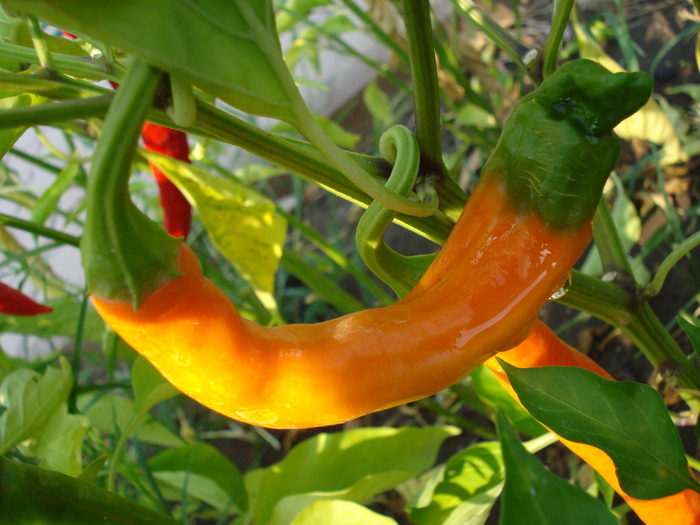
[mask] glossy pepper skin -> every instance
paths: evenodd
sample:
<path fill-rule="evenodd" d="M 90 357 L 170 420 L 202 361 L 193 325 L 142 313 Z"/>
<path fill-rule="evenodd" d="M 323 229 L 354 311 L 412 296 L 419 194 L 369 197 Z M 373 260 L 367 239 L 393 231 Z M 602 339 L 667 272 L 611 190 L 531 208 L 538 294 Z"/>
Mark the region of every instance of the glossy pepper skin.
<path fill-rule="evenodd" d="M 619 148 L 611 127 L 596 126 L 593 131 L 579 127 L 580 120 L 599 118 L 585 95 L 565 110 L 552 114 L 552 105 L 560 102 L 553 94 L 559 89 L 570 99 L 572 73 L 583 71 L 586 89 L 590 88 L 589 77 L 601 77 L 605 88 L 596 92 L 599 96 L 634 95 L 639 108 L 648 97 L 652 86 L 645 74 L 611 74 L 600 66 L 585 62 L 564 67 L 541 86 L 549 96 L 528 95 L 515 111 L 450 237 L 424 277 L 406 297 L 388 307 L 359 312 L 319 324 L 264 328 L 242 318 L 222 291 L 203 277 L 196 256 L 182 245 L 178 270 L 184 273 L 144 299 L 136 312 L 128 302 L 93 296 L 95 307 L 106 322 L 180 390 L 212 409 L 246 423 L 275 428 L 303 428 L 336 424 L 376 411 L 431 395 L 454 383 L 489 357 L 521 343 L 534 326 L 540 306 L 566 281 L 570 269 L 590 241 L 591 221 L 604 182 L 615 165 Z M 508 142 L 528 136 L 528 128 L 550 144 L 546 149 L 513 148 Z M 574 190 L 586 195 L 584 207 L 570 197 Z M 579 169 L 593 154 L 601 159 L 586 170 Z M 574 158 L 551 154 L 566 149 Z M 619 121 L 635 110 L 617 112 Z M 540 203 L 549 202 L 548 214 L 543 214 Z M 532 185 L 533 193 L 522 191 Z"/>
<path fill-rule="evenodd" d="M 642 500 L 630 497 L 621 489 L 612 460 L 605 452 L 589 445 L 569 441 L 560 437 L 561 442 L 592 467 L 619 493 L 646 525 L 700 525 L 700 494 L 689 489 L 673 495 L 653 500 Z M 531 368 L 547 366 L 569 366 L 583 368 L 611 380 L 611 376 L 595 362 L 558 338 L 548 327 L 538 321 L 533 331 L 520 345 L 499 354 L 498 358 L 519 368 Z M 496 359 L 492 357 L 483 364 L 493 371 L 499 381 L 516 400 L 517 396 L 512 388 L 505 373 Z"/>
<path fill-rule="evenodd" d="M 153 175 L 159 187 L 160 195 L 160 203 L 164 213 L 163 217 L 165 230 L 173 236 L 186 238 L 189 232 L 191 223 L 191 205 L 175 184 L 168 179 L 163 172 L 154 165 L 150 164 Z M 145 149 L 171 157 L 189 163 L 189 148 L 186 135 L 184 132 L 149 123 L 143 125 L 142 137 Z"/>
<path fill-rule="evenodd" d="M 8 315 L 23 316 L 31 316 L 53 312 L 52 308 L 36 302 L 19 291 L 3 283 L 0 283 L 0 313 Z"/>

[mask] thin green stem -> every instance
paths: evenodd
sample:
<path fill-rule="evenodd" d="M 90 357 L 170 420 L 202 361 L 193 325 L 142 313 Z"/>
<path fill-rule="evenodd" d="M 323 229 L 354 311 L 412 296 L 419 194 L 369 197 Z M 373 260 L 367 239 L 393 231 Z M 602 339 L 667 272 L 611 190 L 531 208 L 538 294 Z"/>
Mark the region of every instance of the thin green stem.
<path fill-rule="evenodd" d="M 55 65 L 59 70 L 68 73 L 84 74 L 101 77 L 105 77 L 111 80 L 119 81 L 124 70 L 118 63 L 58 53 L 52 53 L 52 57 Z M 35 50 L 22 46 L 5 42 L 0 42 L 0 55 L 4 58 L 21 62 L 40 65 L 40 60 Z"/>
<path fill-rule="evenodd" d="M 29 126 L 33 126 L 57 124 L 68 120 L 85 119 L 99 117 L 103 117 L 108 111 L 113 95 L 106 95 L 87 99 L 72 100 L 63 102 L 50 103 L 34 106 L 18 107 L 0 111 L 0 129 L 4 129 Z"/>
<path fill-rule="evenodd" d="M 700 245 L 700 232 L 696 232 L 685 240 L 672 251 L 663 261 L 660 265 L 652 281 L 644 288 L 643 293 L 644 297 L 652 297 L 658 294 L 661 290 L 668 275 L 673 267 L 693 249 Z"/>
<path fill-rule="evenodd" d="M 70 413 L 77 413 L 77 397 L 79 385 L 79 380 L 82 356 L 83 340 L 88 302 L 88 294 L 83 294 L 79 316 L 76 331 L 73 347 L 73 354 L 71 362 L 71 367 L 73 378 L 73 384 L 68 399 L 68 409 Z"/>
<path fill-rule="evenodd" d="M 593 221 L 593 235 L 601 260 L 603 269 L 605 273 L 613 273 L 630 282 L 633 282 L 633 272 L 625 251 L 615 224 L 604 197 L 600 198 Z"/>
<path fill-rule="evenodd" d="M 574 3 L 574 0 L 559 0 L 555 2 L 556 8 L 549 34 L 543 52 L 543 77 L 546 78 L 554 72 L 556 68 L 556 64 L 563 35 L 569 20 Z"/>
<path fill-rule="evenodd" d="M 619 286 L 587 275 L 577 270 L 572 270 L 571 279 L 571 284 L 566 294 L 557 300 L 559 303 L 590 314 L 614 326 L 620 327 L 625 325 L 632 319 L 632 312 L 635 307 L 635 298 Z"/>
<path fill-rule="evenodd" d="M 447 175 L 442 156 L 442 120 L 440 110 L 440 101 L 431 18 L 430 3 L 423 0 L 402 0 L 403 14 L 409 47 L 410 63 L 416 112 L 416 133 L 423 163 L 427 171 L 443 179 Z"/>
<path fill-rule="evenodd" d="M 32 233 L 39 236 L 45 237 L 70 246 L 79 247 L 80 242 L 79 238 L 35 223 L 0 213 L 0 225 L 15 228 Z"/>
<path fill-rule="evenodd" d="M 638 347 L 653 366 L 676 382 L 679 387 L 693 393 L 690 397 L 685 396 L 687 403 L 692 397 L 696 399 L 691 407 L 694 411 L 700 408 L 700 400 L 697 400 L 700 392 L 700 373 L 690 362 L 687 357 L 656 316 L 647 303 L 634 312 L 630 322 L 620 328 Z"/>
<path fill-rule="evenodd" d="M 56 71 L 56 67 L 45 40 L 43 32 L 36 18 L 32 16 L 26 15 L 25 18 L 33 45 L 38 57 L 40 66 L 44 67 L 50 71 Z"/>
<path fill-rule="evenodd" d="M 10 91 L 21 93 L 31 93 L 52 99 L 60 100 L 93 97 L 97 94 L 104 94 L 107 90 L 99 87 L 73 80 L 67 80 L 63 77 L 48 78 L 37 74 L 32 74 L 0 73 L 0 89 Z"/>

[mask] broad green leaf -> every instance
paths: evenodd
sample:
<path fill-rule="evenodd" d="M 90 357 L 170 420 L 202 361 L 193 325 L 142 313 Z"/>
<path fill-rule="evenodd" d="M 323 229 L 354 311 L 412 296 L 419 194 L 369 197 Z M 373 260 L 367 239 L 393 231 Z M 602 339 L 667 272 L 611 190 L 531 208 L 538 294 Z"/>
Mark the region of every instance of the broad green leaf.
<path fill-rule="evenodd" d="M 134 393 L 134 402 L 135 410 L 140 413 L 145 413 L 159 403 L 177 395 L 181 392 L 167 381 L 158 370 L 153 367 L 145 358 L 139 356 L 135 361 L 132 370 L 132 382 Z"/>
<path fill-rule="evenodd" d="M 23 441 L 39 433 L 54 414 L 66 401 L 73 383 L 73 379 L 70 366 L 67 360 L 61 356 L 59 360 L 60 369 L 52 366 L 47 367 L 43 375 L 26 368 L 17 370 L 9 374 L 0 385 L 0 405 L 4 406 L 5 410 L 0 417 L 0 454 L 3 454 Z"/>
<path fill-rule="evenodd" d="M 459 432 L 453 427 L 405 428 L 360 428 L 333 434 L 320 434 L 299 444 L 280 462 L 267 468 L 254 470 L 245 475 L 245 485 L 249 498 L 249 519 L 260 525 L 271 523 L 277 504 L 286 497 L 310 493 L 330 493 L 326 499 L 344 499 L 362 503 L 374 495 L 385 491 L 431 467 L 441 444 L 448 437 Z M 318 494 L 313 499 L 323 499 Z M 279 519 L 290 517 L 286 514 Z"/>
<path fill-rule="evenodd" d="M 469 375 L 479 397 L 487 404 L 495 408 L 499 408 L 504 411 L 510 421 L 520 432 L 533 437 L 544 434 L 547 430 L 541 425 L 526 411 L 522 407 L 501 385 L 496 378 L 494 373 L 484 366 L 480 366 Z"/>
<path fill-rule="evenodd" d="M 588 444 L 603 450 L 613 460 L 621 486 L 626 493 L 638 499 L 653 499 L 675 494 L 687 488 L 698 490 L 700 486 L 691 476 L 678 432 L 670 417 L 660 394 L 650 386 L 634 382 L 616 382 L 605 379 L 592 372 L 577 368 L 556 366 L 530 369 L 520 369 L 501 362 L 513 387 L 524 407 L 539 421 L 557 434 L 571 441 Z"/>
<path fill-rule="evenodd" d="M 76 478 L 82 471 L 82 445 L 85 434 L 89 427 L 88 419 L 81 415 L 68 414 L 65 400 L 53 413 L 49 419 L 40 427 L 32 438 L 26 441 L 20 448 L 25 455 L 41 458 L 40 466 L 47 469 L 57 471 Z"/>
<path fill-rule="evenodd" d="M 93 394 L 85 394 L 78 397 L 78 408 L 90 421 L 91 425 L 99 431 L 111 434 L 120 434 L 134 417 L 135 410 L 133 401 L 125 397 L 114 395 L 106 395 L 95 398 Z M 183 443 L 182 438 L 168 429 L 155 418 L 148 413 L 136 428 L 135 433 L 140 442 L 169 447 L 180 447 Z"/>
<path fill-rule="evenodd" d="M 148 463 L 154 477 L 160 484 L 165 498 L 175 501 L 181 501 L 184 489 L 188 495 L 207 503 L 220 510 L 228 508 L 236 513 L 245 507 L 245 498 L 242 475 L 236 466 L 216 448 L 204 442 L 187 443 L 176 449 L 163 451 L 149 459 Z M 237 494 L 234 504 L 230 505 L 230 498 Z"/>
<path fill-rule="evenodd" d="M 290 29 L 300 20 L 304 19 L 316 7 L 330 4 L 328 0 L 285 0 L 278 3 L 278 13 L 276 17 L 277 32 L 281 33 Z"/>
<path fill-rule="evenodd" d="M 55 210 L 61 197 L 70 186 L 80 172 L 80 165 L 76 163 L 70 163 L 66 168 L 61 171 L 52 185 L 48 187 L 42 195 L 37 200 L 34 207 L 31 212 L 31 220 L 35 222 L 43 225 L 48 218 Z"/>
<path fill-rule="evenodd" d="M 673 164 L 687 160 L 683 152 L 680 139 L 669 118 L 654 99 L 650 98 L 648 102 L 636 113 L 618 125 L 615 130 L 621 137 L 628 140 L 635 138 L 651 141 L 661 146 L 663 151 L 662 164 Z M 617 62 L 607 55 L 600 45 L 583 29 L 574 16 L 572 20 L 580 52 L 581 57 L 598 62 L 611 72 L 615 73 L 625 71 Z"/>
<path fill-rule="evenodd" d="M 291 525 L 397 525 L 396 521 L 389 517 L 378 514 L 363 506 L 353 502 L 341 500 L 320 500 L 309 505 L 300 512 L 293 521 Z"/>
<path fill-rule="evenodd" d="M 99 456 L 88 464 L 77 477 L 79 479 L 86 482 L 90 483 L 94 483 L 109 457 L 109 453 L 105 453 Z"/>
<path fill-rule="evenodd" d="M 594 498 L 578 487 L 548 471 L 536 458 L 527 452 L 503 414 L 499 412 L 497 416 L 499 438 L 501 442 L 506 473 L 505 483 L 501 500 L 500 525 L 616 525 L 620 522 L 607 508 L 603 502 Z"/>
<path fill-rule="evenodd" d="M 65 336 L 75 338 L 81 308 L 81 304 L 71 297 L 63 297 L 47 301 L 46 304 L 53 308 L 53 312 L 39 316 L 10 316 L 4 315 L 0 316 L 0 333 L 6 332 L 33 335 L 40 337 Z M 90 304 L 86 312 L 83 336 L 83 340 L 89 342 L 100 343 L 105 324 Z"/>
<path fill-rule="evenodd" d="M 493 128 L 498 126 L 498 122 L 493 114 L 474 104 L 465 104 L 457 111 L 456 118 L 459 123 L 465 126 L 473 126 L 481 128 Z"/>
<path fill-rule="evenodd" d="M 137 55 L 154 65 L 246 112 L 286 120 L 295 120 L 288 91 L 296 89 L 283 61 L 270 0 L 240 0 L 200 2 L 192 0 L 122 0 L 118 2 L 105 2 L 101 0 L 39 0 L 28 2 L 21 0 L 10 0 L 3 2 L 9 8 L 34 15 L 59 28 L 86 35 L 98 41 L 103 41 Z"/>
<path fill-rule="evenodd" d="M 375 79 L 367 85 L 362 94 L 363 102 L 365 106 L 373 118 L 375 130 L 379 131 L 383 131 L 391 127 L 393 116 L 390 109 L 390 101 L 388 96 L 379 86 Z"/>
<path fill-rule="evenodd" d="M 441 482 L 434 489 L 432 498 L 427 505 L 409 508 L 409 515 L 412 521 L 419 525 L 441 525 L 448 522 L 456 522 L 468 516 L 481 519 L 487 517 L 493 504 L 500 493 L 504 475 L 500 444 L 496 442 L 484 442 L 472 446 L 452 456 L 445 465 Z M 483 523 L 477 520 L 469 523 Z"/>
<path fill-rule="evenodd" d="M 144 156 L 159 167 L 179 188 L 197 210 L 204 226 L 218 249 L 247 280 L 256 288 L 269 293 L 273 291 L 275 274 L 281 255 L 287 227 L 286 220 L 277 213 L 275 204 L 255 190 L 231 180 L 213 176 L 201 168 L 160 155 L 143 151 Z"/>

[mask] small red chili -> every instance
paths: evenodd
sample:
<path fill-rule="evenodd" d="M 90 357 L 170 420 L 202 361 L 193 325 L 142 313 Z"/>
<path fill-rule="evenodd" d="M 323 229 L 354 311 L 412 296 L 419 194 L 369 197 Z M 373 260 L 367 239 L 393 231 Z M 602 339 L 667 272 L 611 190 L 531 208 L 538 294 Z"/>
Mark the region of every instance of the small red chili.
<path fill-rule="evenodd" d="M 0 313 L 9 315 L 26 316 L 32 316 L 40 314 L 49 313 L 54 309 L 36 302 L 19 291 L 5 284 L 0 283 Z"/>

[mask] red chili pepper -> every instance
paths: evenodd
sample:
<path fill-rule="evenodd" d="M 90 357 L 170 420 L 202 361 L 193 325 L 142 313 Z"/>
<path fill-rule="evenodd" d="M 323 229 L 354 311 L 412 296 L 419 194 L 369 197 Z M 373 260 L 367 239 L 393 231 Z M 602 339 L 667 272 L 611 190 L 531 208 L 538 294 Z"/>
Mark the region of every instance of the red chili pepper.
<path fill-rule="evenodd" d="M 180 191 L 154 164 L 150 164 L 153 175 L 157 182 L 160 190 L 160 202 L 164 212 L 164 227 L 167 232 L 175 237 L 186 237 L 190 229 L 191 217 L 191 205 Z M 189 163 L 189 150 L 186 133 L 146 122 L 143 128 L 142 135 L 145 149 L 171 157 Z"/>
<path fill-rule="evenodd" d="M 0 283 L 0 313 L 9 315 L 26 316 L 32 316 L 40 314 L 49 313 L 54 309 L 36 302 L 19 291 L 7 285 Z"/>
<path fill-rule="evenodd" d="M 164 228 L 172 236 L 185 238 L 189 232 L 191 221 L 191 206 L 179 189 L 155 165 L 150 164 L 153 175 L 159 187 L 160 195 L 159 200 L 164 212 Z M 189 150 L 186 134 L 180 131 L 174 130 L 153 124 L 147 123 L 143 126 L 142 135 L 145 149 L 171 157 L 189 163 Z M 76 39 L 75 35 L 62 30 L 62 34 L 68 39 Z M 113 88 L 117 89 L 119 85 L 115 82 L 109 81 Z"/>

